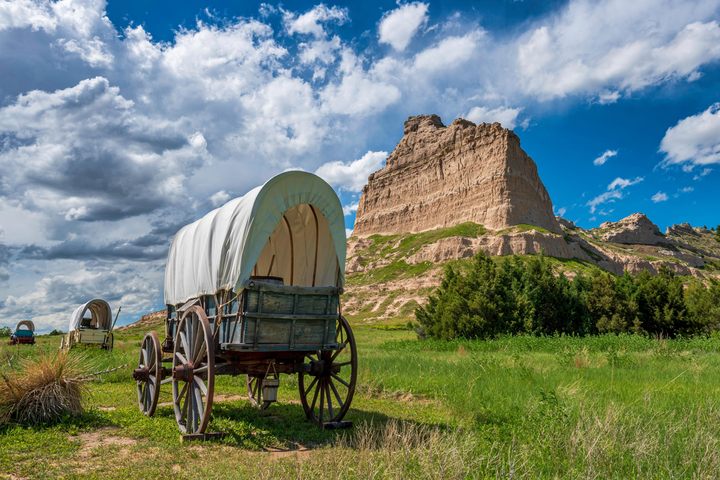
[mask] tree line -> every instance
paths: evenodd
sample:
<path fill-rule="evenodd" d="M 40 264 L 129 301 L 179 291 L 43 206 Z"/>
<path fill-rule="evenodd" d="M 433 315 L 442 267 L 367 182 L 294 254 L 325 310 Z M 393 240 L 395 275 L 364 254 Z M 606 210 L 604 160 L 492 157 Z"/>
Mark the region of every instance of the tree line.
<path fill-rule="evenodd" d="M 571 279 L 557 273 L 552 260 L 543 255 L 527 257 L 512 256 L 495 262 L 484 254 L 477 254 L 468 266 L 447 265 L 440 287 L 430 295 L 427 304 L 416 309 L 418 335 L 443 339 L 464 338 L 491 338 L 502 334 L 567 335 L 590 335 L 604 333 L 633 333 L 671 337 L 707 334 L 720 329 L 720 284 L 716 282 L 705 283 L 696 279 L 683 279 L 665 267 L 656 275 L 645 272 L 616 276 L 598 269 L 587 273 L 578 273 Z"/>

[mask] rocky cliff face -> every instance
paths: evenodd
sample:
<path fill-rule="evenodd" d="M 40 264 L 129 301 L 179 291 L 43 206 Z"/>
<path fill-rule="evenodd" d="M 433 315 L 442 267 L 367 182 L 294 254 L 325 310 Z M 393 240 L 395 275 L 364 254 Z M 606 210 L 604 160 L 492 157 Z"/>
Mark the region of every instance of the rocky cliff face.
<path fill-rule="evenodd" d="M 385 167 L 370 175 L 360 201 L 353 235 L 386 234 L 416 232 L 452 226 L 465 222 L 474 222 L 494 231 L 521 224 L 534 225 L 555 233 L 562 232 L 553 214 L 550 198 L 538 175 L 535 163 L 521 148 L 519 138 L 511 131 L 502 127 L 498 123 L 477 125 L 459 118 L 446 127 L 437 115 L 424 115 L 409 118 L 405 123 L 403 137 L 388 158 Z"/>
<path fill-rule="evenodd" d="M 641 213 L 635 213 L 617 222 L 605 222 L 599 226 L 601 233 L 600 235 L 603 241 L 627 244 L 642 244 L 649 245 L 668 244 L 667 240 L 662 234 L 659 229 L 648 217 Z"/>
<path fill-rule="evenodd" d="M 564 219 L 554 217 L 550 200 L 532 159 L 524 153 L 517 135 L 497 124 L 476 124 L 460 119 L 445 127 L 437 115 L 410 117 L 405 124 L 404 135 L 382 169 L 369 177 L 360 202 L 353 236 L 348 240 L 347 283 L 343 310 L 355 322 L 386 320 L 401 323 L 412 318 L 414 310 L 441 281 L 443 267 L 447 262 L 467 259 L 480 252 L 494 256 L 540 254 L 558 258 L 558 269 L 568 274 L 598 267 L 613 273 L 648 271 L 655 273 L 666 267 L 680 275 L 690 275 L 707 279 L 720 277 L 720 244 L 712 232 L 685 224 L 674 225 L 664 234 L 643 214 L 637 213 L 615 222 L 607 222 L 595 229 L 585 230 Z"/>

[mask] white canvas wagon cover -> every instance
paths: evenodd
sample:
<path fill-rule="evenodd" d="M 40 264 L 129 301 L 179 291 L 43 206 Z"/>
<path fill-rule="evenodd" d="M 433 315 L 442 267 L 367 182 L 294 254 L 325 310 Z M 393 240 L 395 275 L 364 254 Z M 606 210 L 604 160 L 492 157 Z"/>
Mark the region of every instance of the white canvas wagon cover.
<path fill-rule="evenodd" d="M 35 331 L 35 327 L 34 323 L 30 320 L 22 320 L 16 324 L 15 331 L 19 330 L 22 326 L 25 326 L 29 331 L 33 332 Z"/>
<path fill-rule="evenodd" d="M 202 295 L 211 295 L 219 291 L 232 289 L 238 293 L 244 282 L 254 275 L 281 277 L 285 285 L 341 287 L 344 281 L 345 249 L 346 236 L 342 206 L 333 188 L 315 174 L 299 171 L 288 171 L 274 177 L 262 185 L 210 212 L 200 219 L 184 227 L 175 235 L 169 253 L 166 267 L 164 295 L 166 305 L 177 305 Z"/>
<path fill-rule="evenodd" d="M 68 332 L 71 332 L 80 328 L 81 322 L 86 312 L 89 311 L 92 317 L 92 325 L 99 330 L 109 330 L 112 325 L 112 314 L 110 306 L 105 300 L 99 299 L 94 299 L 77 307 L 73 313 L 68 328 Z"/>

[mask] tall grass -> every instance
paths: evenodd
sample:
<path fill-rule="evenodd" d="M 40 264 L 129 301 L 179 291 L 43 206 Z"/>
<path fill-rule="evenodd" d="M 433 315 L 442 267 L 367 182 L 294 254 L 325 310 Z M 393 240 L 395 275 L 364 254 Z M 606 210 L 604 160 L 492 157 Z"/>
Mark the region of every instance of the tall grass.
<path fill-rule="evenodd" d="M 45 353 L 38 357 L 23 360 L 18 369 L 6 374 L 0 374 L 0 424 L 12 422 L 28 425 L 55 422 L 67 415 L 76 415 L 82 411 L 82 399 L 87 370 L 78 356 L 71 356 L 65 353 L 49 354 Z"/>

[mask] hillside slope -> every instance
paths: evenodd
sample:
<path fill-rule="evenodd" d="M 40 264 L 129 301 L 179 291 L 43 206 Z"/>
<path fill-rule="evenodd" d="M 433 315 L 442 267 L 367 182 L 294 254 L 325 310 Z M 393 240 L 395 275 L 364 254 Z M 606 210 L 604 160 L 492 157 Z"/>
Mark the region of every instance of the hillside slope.
<path fill-rule="evenodd" d="M 617 274 L 625 272 L 634 273 L 645 270 L 655 273 L 663 266 L 679 274 L 707 279 L 720 279 L 720 245 L 713 232 L 700 228 L 692 228 L 686 224 L 670 227 L 665 235 L 657 232 L 658 241 L 652 244 L 628 243 L 637 241 L 630 228 L 620 222 L 587 231 L 560 218 L 563 235 L 554 234 L 539 227 L 520 225 L 501 230 L 490 230 L 480 225 L 468 222 L 451 227 L 416 233 L 359 237 L 353 236 L 348 241 L 347 286 L 343 305 L 344 313 L 357 322 L 366 323 L 384 322 L 403 323 L 413 319 L 413 311 L 441 281 L 444 266 L 450 262 L 464 262 L 479 252 L 498 257 L 515 253 L 530 255 L 543 253 L 556 259 L 558 270 L 572 276 L 576 272 L 602 269 Z M 627 243 L 604 240 L 610 232 L 625 235 L 618 238 Z M 645 217 L 638 213 L 633 218 Z"/>

